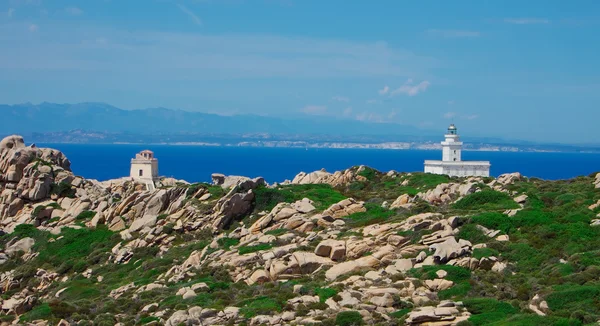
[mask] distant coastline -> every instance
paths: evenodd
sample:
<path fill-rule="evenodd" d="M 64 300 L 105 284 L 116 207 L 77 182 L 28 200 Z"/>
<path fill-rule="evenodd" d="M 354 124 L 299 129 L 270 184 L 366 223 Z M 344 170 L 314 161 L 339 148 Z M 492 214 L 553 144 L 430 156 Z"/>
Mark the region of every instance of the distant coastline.
<path fill-rule="evenodd" d="M 182 141 L 172 142 L 93 142 L 71 141 L 54 141 L 48 142 L 44 141 L 39 143 L 52 144 L 109 145 L 136 145 L 159 146 L 188 146 L 211 147 L 236 147 L 259 148 L 295 148 L 318 149 L 362 149 L 385 150 L 415 150 L 438 151 L 442 149 L 440 143 L 392 142 L 370 143 L 344 142 L 317 142 L 295 141 L 254 141 L 232 142 L 186 142 Z M 488 144 L 465 144 L 464 151 L 479 152 L 520 152 L 543 153 L 600 153 L 600 149 L 587 148 L 583 147 L 575 147 L 567 149 L 547 148 L 543 145 L 529 146 L 499 146 Z"/>

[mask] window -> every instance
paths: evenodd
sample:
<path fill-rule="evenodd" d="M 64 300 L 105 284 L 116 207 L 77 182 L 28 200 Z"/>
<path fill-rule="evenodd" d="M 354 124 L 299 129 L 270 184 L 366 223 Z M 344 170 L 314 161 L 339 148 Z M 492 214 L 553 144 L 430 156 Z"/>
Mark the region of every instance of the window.
<path fill-rule="evenodd" d="M 456 158 L 454 158 L 454 161 L 456 161 Z"/>
<path fill-rule="evenodd" d="M 141 168 L 139 171 L 139 175 L 140 177 L 143 176 L 143 171 Z"/>
<path fill-rule="evenodd" d="M 456 154 L 456 150 L 454 150 L 454 154 Z"/>

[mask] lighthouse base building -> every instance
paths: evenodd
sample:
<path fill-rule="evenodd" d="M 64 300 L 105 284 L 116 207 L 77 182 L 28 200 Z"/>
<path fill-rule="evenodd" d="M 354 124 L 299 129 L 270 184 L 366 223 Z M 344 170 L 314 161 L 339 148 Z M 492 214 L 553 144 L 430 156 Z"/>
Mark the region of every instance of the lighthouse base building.
<path fill-rule="evenodd" d="M 491 165 L 489 161 L 461 161 L 461 154 L 463 142 L 461 142 L 457 132 L 457 128 L 453 124 L 448 128 L 448 132 L 445 136 L 445 140 L 441 143 L 442 147 L 442 160 L 426 160 L 424 164 L 425 168 L 424 173 L 440 174 L 463 177 L 470 176 L 475 176 L 488 177 Z"/>

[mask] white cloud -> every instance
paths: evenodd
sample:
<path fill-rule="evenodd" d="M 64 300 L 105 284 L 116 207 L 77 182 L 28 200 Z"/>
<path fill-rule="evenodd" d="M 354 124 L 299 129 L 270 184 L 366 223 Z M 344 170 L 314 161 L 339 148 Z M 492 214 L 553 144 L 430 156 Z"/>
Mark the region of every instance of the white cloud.
<path fill-rule="evenodd" d="M 184 13 L 189 16 L 190 19 L 197 25 L 202 25 L 202 21 L 201 20 L 195 13 L 190 10 L 185 6 L 180 4 L 177 4 L 177 7 Z"/>
<path fill-rule="evenodd" d="M 67 7 L 66 9 L 65 7 L 65 12 L 71 15 L 76 16 L 83 14 L 83 10 L 79 9 L 81 8 L 73 7 Z"/>
<path fill-rule="evenodd" d="M 505 18 L 504 21 L 505 23 L 521 25 L 528 24 L 546 24 L 550 23 L 550 20 L 542 18 Z"/>
<path fill-rule="evenodd" d="M 15 10 L 14 8 L 9 8 L 7 12 L 7 16 L 10 18 L 12 18 L 13 14 L 14 14 Z"/>
<path fill-rule="evenodd" d="M 343 116 L 348 117 L 352 115 L 352 107 L 349 107 L 345 109 L 343 113 Z"/>
<path fill-rule="evenodd" d="M 463 117 L 464 119 L 469 120 L 474 120 L 478 118 L 480 116 L 476 114 L 472 114 L 474 115 L 468 115 Z"/>
<path fill-rule="evenodd" d="M 380 123 L 384 122 L 383 118 L 380 114 L 376 113 L 368 112 L 363 112 L 361 113 L 356 115 L 355 119 L 359 121 L 364 121 Z"/>
<path fill-rule="evenodd" d="M 448 112 L 444 114 L 444 118 L 447 119 L 451 119 L 455 117 L 456 117 L 456 113 L 454 112 Z"/>
<path fill-rule="evenodd" d="M 384 88 L 378 91 L 378 92 L 380 95 L 384 95 L 388 93 L 390 89 L 389 86 L 385 85 L 387 86 L 382 87 Z"/>
<path fill-rule="evenodd" d="M 390 96 L 394 96 L 400 94 L 404 94 L 410 96 L 414 96 L 419 94 L 420 93 L 425 91 L 430 86 L 430 82 L 426 81 L 423 81 L 417 84 L 413 84 L 413 80 L 412 79 L 408 79 L 405 83 L 405 84 L 398 88 L 398 89 L 391 91 Z"/>
<path fill-rule="evenodd" d="M 332 100 L 340 102 L 349 102 L 350 100 L 349 98 L 342 96 L 334 96 L 333 95 Z"/>
<path fill-rule="evenodd" d="M 29 24 L 19 27 L 20 23 L 0 24 L 0 37 L 3 45 L 1 53 L 0 69 L 7 68 L 25 71 L 35 68 L 39 70 L 53 69 L 62 71 L 71 70 L 75 71 L 94 70 L 114 80 L 114 74 L 120 76 L 119 86 L 128 89 L 136 88 L 147 80 L 147 76 L 160 75 L 165 80 L 177 80 L 184 78 L 189 81 L 256 78 L 376 78 L 381 79 L 429 76 L 431 69 L 438 64 L 434 58 L 417 56 L 409 52 L 378 42 L 345 41 L 329 39 L 242 34 L 211 35 L 194 33 L 162 32 L 137 30 L 129 31 L 114 27 L 92 26 L 66 21 L 62 24 L 43 25 L 49 36 L 29 45 L 31 49 L 25 53 L 21 50 L 24 35 Z M 96 41 L 100 37 L 110 41 L 103 50 L 102 55 L 98 55 Z M 17 28 L 23 28 L 21 33 L 13 32 Z"/>
<path fill-rule="evenodd" d="M 481 33 L 477 31 L 461 30 L 450 30 L 434 29 L 430 29 L 425 32 L 431 36 L 441 37 L 448 38 L 472 38 L 481 36 Z"/>
<path fill-rule="evenodd" d="M 322 115 L 326 113 L 327 112 L 327 108 L 326 106 L 314 105 L 308 105 L 301 109 L 302 112 L 306 114 L 315 115 Z"/>
<path fill-rule="evenodd" d="M 32 25 L 29 25 L 28 30 L 31 32 L 35 32 L 39 30 L 39 29 L 38 25 L 34 24 L 30 24 Z"/>

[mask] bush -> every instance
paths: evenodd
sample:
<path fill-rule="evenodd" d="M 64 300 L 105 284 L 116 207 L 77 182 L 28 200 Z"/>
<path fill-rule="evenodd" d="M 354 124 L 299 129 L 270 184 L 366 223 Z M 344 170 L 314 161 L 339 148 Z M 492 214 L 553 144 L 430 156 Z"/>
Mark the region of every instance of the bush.
<path fill-rule="evenodd" d="M 497 256 L 495 257 L 499 256 L 499 252 L 497 250 L 490 248 L 475 248 L 472 255 L 474 258 L 479 259 L 486 257 Z"/>
<path fill-rule="evenodd" d="M 251 318 L 258 315 L 266 315 L 271 314 L 274 312 L 279 312 L 282 310 L 282 306 L 278 302 L 271 298 L 266 296 L 260 296 L 260 297 L 243 302 L 242 307 L 240 311 L 246 318 Z"/>
<path fill-rule="evenodd" d="M 355 311 L 344 311 L 339 313 L 338 313 L 335 320 L 335 325 L 342 326 L 349 326 L 362 325 L 364 324 L 362 316 L 359 312 Z"/>
<path fill-rule="evenodd" d="M 508 194 L 492 190 L 483 190 L 464 197 L 452 205 L 455 209 L 470 210 L 477 210 L 484 209 L 489 210 L 512 209 L 520 207 Z"/>
<path fill-rule="evenodd" d="M 238 245 L 240 242 L 240 240 L 235 238 L 231 238 L 225 237 L 217 240 L 217 242 L 224 250 L 228 250 L 231 248 L 230 247 Z"/>
<path fill-rule="evenodd" d="M 517 313 L 519 310 L 508 303 L 486 298 L 477 298 L 473 299 L 469 299 L 463 300 L 463 303 L 469 312 L 473 314 L 468 320 L 474 325 L 487 325 L 493 322 L 503 320 L 509 316 Z"/>
<path fill-rule="evenodd" d="M 63 182 L 61 182 L 57 184 L 52 182 L 51 186 L 50 193 L 58 196 L 59 197 L 65 197 L 74 198 L 76 193 L 75 189 L 73 189 L 69 183 Z"/>
<path fill-rule="evenodd" d="M 47 319 L 52 316 L 52 312 L 50 306 L 46 303 L 44 303 L 34 308 L 20 317 L 20 321 L 25 322 L 30 322 L 36 320 L 43 319 Z"/>
<path fill-rule="evenodd" d="M 352 214 L 346 217 L 345 220 L 348 225 L 352 227 L 360 227 L 367 226 L 372 224 L 379 223 L 386 221 L 389 217 L 394 215 L 396 213 L 394 211 L 383 208 L 376 204 L 368 203 L 365 204 L 366 212 L 360 212 Z"/>
<path fill-rule="evenodd" d="M 265 232 L 265 235 L 271 235 L 278 236 L 286 233 L 290 230 L 283 228 L 279 228 L 281 229 L 276 229 Z"/>
<path fill-rule="evenodd" d="M 77 215 L 76 220 L 89 220 L 93 218 L 96 214 L 96 212 L 95 211 L 91 211 L 87 210 L 89 211 L 84 211 Z"/>
<path fill-rule="evenodd" d="M 316 288 L 314 292 L 320 298 L 320 302 L 323 303 L 328 299 L 338 294 L 338 292 L 336 289 L 330 288 Z"/>
<path fill-rule="evenodd" d="M 489 241 L 489 237 L 488 237 L 474 224 L 467 224 L 460 227 L 459 233 L 456 235 L 460 239 L 464 239 L 469 241 L 473 244 L 484 243 Z"/>
<path fill-rule="evenodd" d="M 316 209 L 323 210 L 336 203 L 347 198 L 327 184 L 308 184 L 306 185 L 293 185 L 281 186 L 277 188 L 258 187 L 255 191 L 255 209 L 259 211 L 270 211 L 279 203 L 283 202 L 290 203 L 307 198 L 312 200 Z"/>
<path fill-rule="evenodd" d="M 273 246 L 273 244 L 267 243 L 262 243 L 264 244 L 260 244 L 252 246 L 243 246 L 238 249 L 239 254 L 242 255 L 259 251 L 271 249 Z"/>

